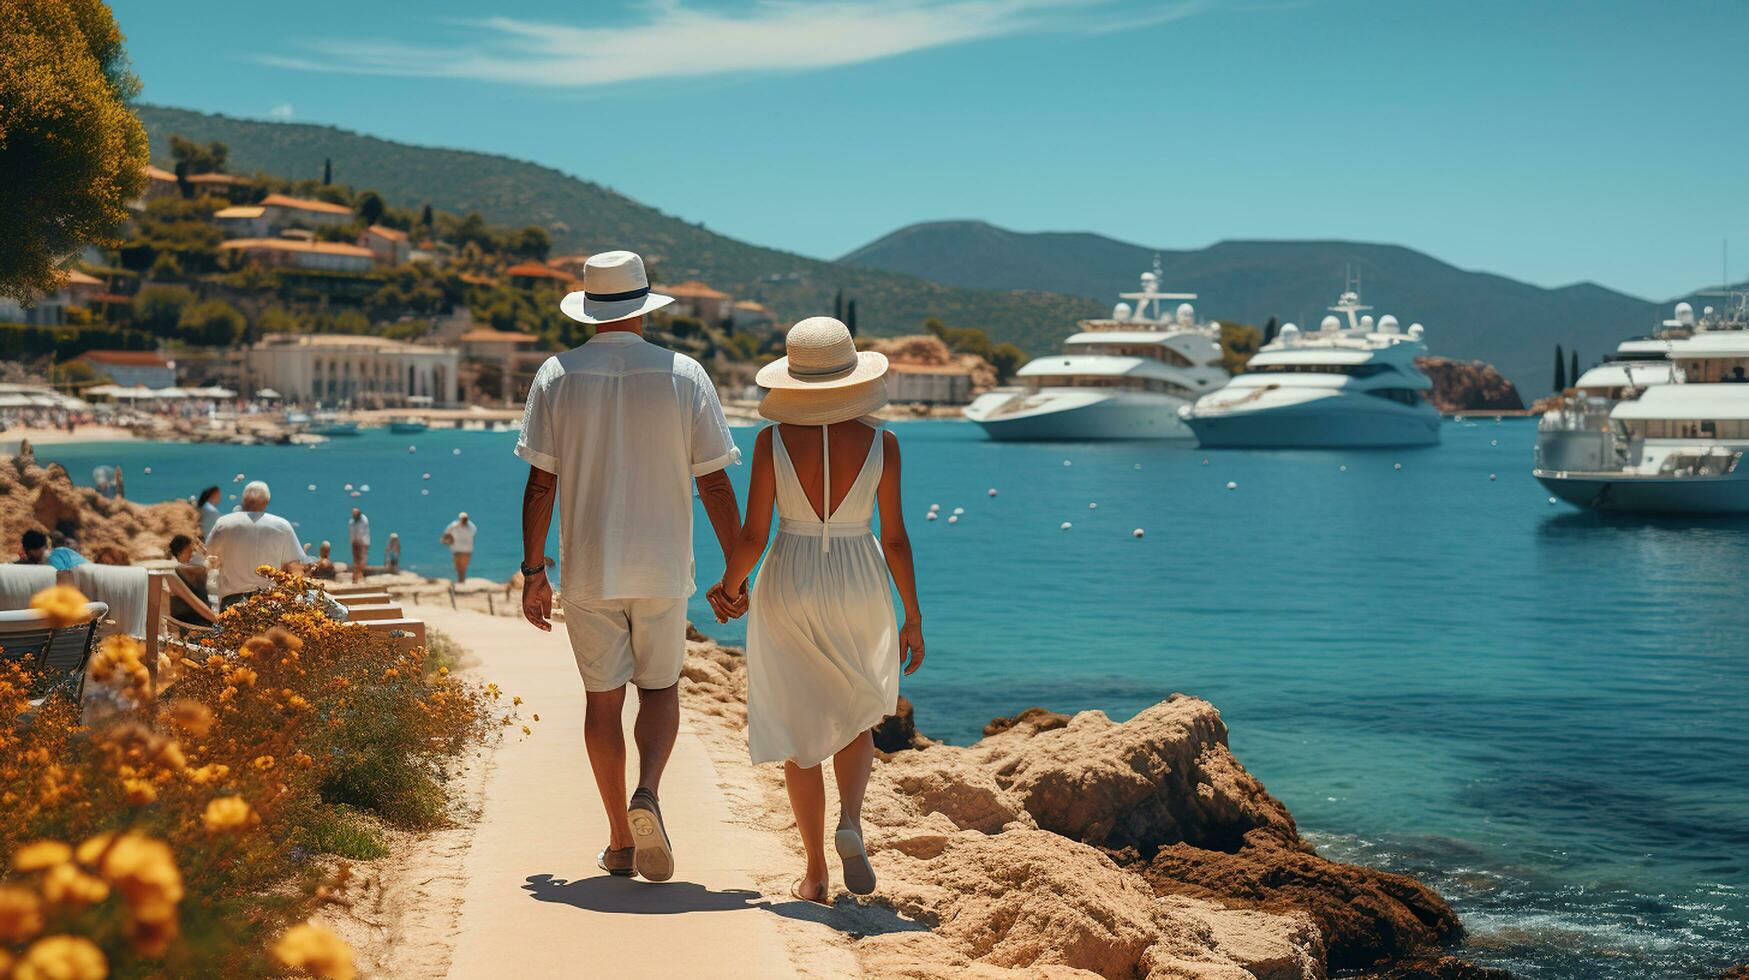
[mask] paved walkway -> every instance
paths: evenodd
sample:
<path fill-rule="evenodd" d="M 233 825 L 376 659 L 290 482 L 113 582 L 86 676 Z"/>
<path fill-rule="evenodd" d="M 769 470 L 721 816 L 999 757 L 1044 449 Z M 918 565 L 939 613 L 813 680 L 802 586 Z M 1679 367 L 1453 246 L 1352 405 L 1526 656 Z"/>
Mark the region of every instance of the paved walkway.
<path fill-rule="evenodd" d="M 522 741 L 518 729 L 507 730 L 485 787 L 482 817 L 464 865 L 466 882 L 450 976 L 455 978 L 544 977 L 710 977 L 785 978 L 819 974 L 793 966 L 783 918 L 791 901 L 763 897 L 754 880 L 753 869 L 792 860 L 770 834 L 731 822 L 718 775 L 703 743 L 683 711 L 680 736 L 663 781 L 662 804 L 677 858 L 676 877 L 663 885 L 608 877 L 594 862 L 609 833 L 581 740 L 584 698 L 562 625 L 547 635 L 521 621 L 420 605 L 414 613 L 470 650 L 482 660 L 475 674 L 524 699 L 523 715 L 540 714 L 534 736 Z M 628 752 L 636 699 L 629 695 L 626 717 Z"/>

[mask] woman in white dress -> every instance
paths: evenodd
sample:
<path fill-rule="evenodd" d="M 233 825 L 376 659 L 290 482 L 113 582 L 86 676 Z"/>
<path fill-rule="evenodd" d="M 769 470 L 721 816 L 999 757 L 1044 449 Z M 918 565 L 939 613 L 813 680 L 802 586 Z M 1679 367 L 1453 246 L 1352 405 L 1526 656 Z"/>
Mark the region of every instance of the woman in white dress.
<path fill-rule="evenodd" d="M 777 535 L 751 594 L 748 630 L 748 731 L 753 763 L 783 761 L 788 790 L 807 858 L 806 874 L 791 887 L 797 898 L 825 903 L 831 895 L 824 846 L 825 795 L 820 765 L 831 757 L 842 809 L 834 839 L 848 890 L 868 895 L 876 885 L 861 833 L 861 807 L 875 752 L 870 729 L 896 709 L 901 661 L 907 675 L 919 667 L 925 654 L 911 552 L 902 517 L 898 440 L 865 417 L 886 403 L 884 355 L 857 351 L 846 326 L 833 318 L 817 317 L 799 322 L 787 333 L 787 356 L 761 370 L 757 382 L 770 390 L 761 403 L 761 415 L 776 422 L 757 436 L 746 521 L 721 581 L 708 596 L 721 619 L 741 611 L 748 577 L 769 543 L 773 503 L 780 518 Z M 888 573 L 904 604 L 905 620 L 896 626 Z M 880 520 L 878 541 L 869 524 L 878 501 Z"/>

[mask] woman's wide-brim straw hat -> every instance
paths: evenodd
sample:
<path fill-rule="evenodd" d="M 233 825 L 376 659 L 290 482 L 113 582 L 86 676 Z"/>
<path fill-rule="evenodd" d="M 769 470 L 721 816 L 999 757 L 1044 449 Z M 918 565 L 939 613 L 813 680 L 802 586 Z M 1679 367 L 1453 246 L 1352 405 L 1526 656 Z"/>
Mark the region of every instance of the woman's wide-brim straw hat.
<path fill-rule="evenodd" d="M 665 307 L 673 301 L 671 297 L 651 291 L 643 261 L 639 255 L 630 251 L 616 250 L 590 256 L 585 263 L 584 289 L 567 294 L 560 303 L 561 311 L 569 317 L 582 323 L 599 324 L 620 321 Z"/>
<path fill-rule="evenodd" d="M 769 390 L 760 403 L 760 415 L 775 422 L 820 426 L 870 415 L 888 402 L 885 379 L 888 368 L 886 356 L 876 352 L 858 352 L 847 326 L 832 317 L 813 317 L 798 322 L 786 334 L 786 356 L 766 365 L 757 373 L 756 383 Z"/>

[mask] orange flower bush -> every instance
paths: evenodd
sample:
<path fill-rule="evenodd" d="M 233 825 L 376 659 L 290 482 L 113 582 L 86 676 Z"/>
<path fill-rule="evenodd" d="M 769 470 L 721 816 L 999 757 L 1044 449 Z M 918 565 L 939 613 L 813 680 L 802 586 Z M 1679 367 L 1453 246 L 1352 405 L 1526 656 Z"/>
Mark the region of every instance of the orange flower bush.
<path fill-rule="evenodd" d="M 361 626 L 331 621 L 299 577 L 274 571 L 275 587 L 221 613 L 216 633 L 178 655 L 175 684 L 156 698 L 137 641 L 112 637 L 93 653 L 85 708 L 60 695 L 33 709 L 26 698 L 34 679 L 18 664 L 0 664 L 0 904 L 0 977 L 101 977 L 109 975 L 260 975 L 292 969 L 332 978 L 353 976 L 352 953 L 338 937 L 304 921 L 334 894 L 336 835 L 321 830 L 343 819 L 348 829 L 374 833 L 372 820 L 413 828 L 433 827 L 447 819 L 447 773 L 456 757 L 514 722 L 498 691 L 455 678 L 425 657 Z M 84 598 L 74 590 L 51 590 L 34 600 L 38 609 L 83 612 Z"/>

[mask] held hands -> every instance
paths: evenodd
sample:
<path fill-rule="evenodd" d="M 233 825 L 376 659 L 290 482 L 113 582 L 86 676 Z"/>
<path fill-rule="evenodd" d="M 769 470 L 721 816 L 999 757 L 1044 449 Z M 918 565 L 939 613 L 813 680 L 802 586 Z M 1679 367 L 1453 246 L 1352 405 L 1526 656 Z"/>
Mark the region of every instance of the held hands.
<path fill-rule="evenodd" d="M 746 613 L 750 600 L 750 596 L 744 585 L 737 596 L 731 596 L 724 583 L 720 582 L 708 589 L 707 598 L 719 623 L 725 623 L 732 619 L 737 619 Z"/>
<path fill-rule="evenodd" d="M 525 617 L 531 624 L 544 631 L 551 632 L 552 590 L 545 572 L 531 576 L 524 576 L 522 595 L 522 610 Z"/>
<path fill-rule="evenodd" d="M 900 628 L 901 662 L 904 666 L 903 673 L 909 675 L 915 672 L 922 664 L 925 656 L 925 647 L 920 620 L 907 618 Z"/>

